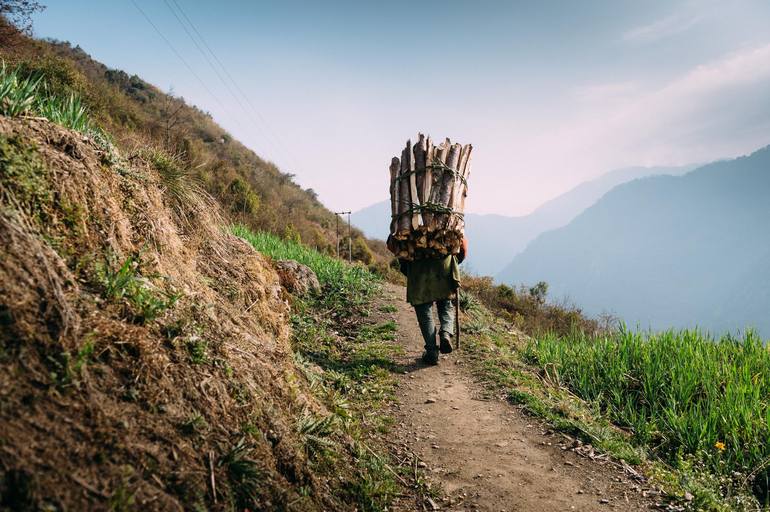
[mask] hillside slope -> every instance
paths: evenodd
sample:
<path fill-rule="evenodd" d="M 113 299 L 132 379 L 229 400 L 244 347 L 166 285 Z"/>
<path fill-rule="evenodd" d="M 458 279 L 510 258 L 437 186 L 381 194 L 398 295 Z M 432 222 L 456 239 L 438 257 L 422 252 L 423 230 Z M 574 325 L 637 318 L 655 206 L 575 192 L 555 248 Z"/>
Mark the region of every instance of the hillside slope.
<path fill-rule="evenodd" d="M 310 482 L 310 474 L 301 457 L 287 447 L 292 435 L 290 409 L 308 401 L 300 389 L 292 391 L 286 380 L 292 374 L 287 324 L 288 311 L 276 276 L 265 259 L 240 239 L 217 232 L 217 220 L 207 209 L 172 211 L 159 173 L 142 160 L 123 167 L 106 165 L 109 154 L 88 139 L 43 121 L 18 121 L 0 117 L 0 157 L 5 165 L 0 178 L 0 237 L 4 249 L 0 271 L 2 365 L 3 483 L 24 483 L 29 496 L 58 508 L 81 509 L 108 498 L 122 486 L 136 504 L 162 510 L 180 510 L 204 501 L 207 475 L 201 471 L 210 451 L 218 457 L 236 447 L 243 425 L 253 423 L 274 437 L 250 440 L 246 454 L 260 461 L 276 492 L 297 480 Z M 199 437 L 190 423 L 219 427 Z M 238 492 L 223 473 L 219 478 L 223 491 Z M 6 488 L 3 501 L 13 500 Z M 280 493 L 261 500 L 281 499 Z M 189 424 L 190 437 L 181 435 Z"/>
<path fill-rule="evenodd" d="M 304 360 L 289 327 L 289 299 L 270 260 L 242 239 L 228 233 L 218 205 L 202 191 L 178 179 L 165 162 L 145 152 L 124 155 L 108 142 L 58 126 L 44 119 L 0 118 L 0 315 L 0 510 L 352 510 L 367 502 L 372 509 L 396 493 L 381 459 L 370 447 L 363 455 L 360 442 L 372 443 L 351 416 L 356 410 L 346 391 L 358 392 L 357 375 L 349 376 L 340 362 L 329 372 Z M 323 275 L 324 297 L 346 302 L 346 311 L 326 316 L 344 322 L 345 336 L 355 337 L 360 310 L 377 279 L 363 268 L 326 258 L 348 274 L 332 282 Z M 378 340 L 372 332 L 353 349 L 326 332 L 323 322 L 294 312 L 308 325 L 307 339 L 314 351 L 330 343 L 346 357 Z M 371 389 L 376 381 L 351 364 Z M 327 388 L 328 379 L 341 379 L 346 387 Z M 340 297 L 343 288 L 356 297 Z"/>
<path fill-rule="evenodd" d="M 128 150 L 151 146 L 178 155 L 210 194 L 219 200 L 228 216 L 255 229 L 264 230 L 284 236 L 299 237 L 304 243 L 330 253 L 335 247 L 335 215 L 320 203 L 314 191 L 301 189 L 292 179 L 293 175 L 285 173 L 244 146 L 214 122 L 208 113 L 186 103 L 184 99 L 164 92 L 135 75 L 111 68 L 94 60 L 81 48 L 67 42 L 35 40 L 16 33 L 12 45 L 0 40 L 0 57 L 9 69 L 18 66 L 24 75 L 44 75 L 48 86 L 53 94 L 64 97 L 74 93 L 79 96 L 94 121 L 113 137 L 119 147 Z M 383 244 L 374 242 L 369 246 L 383 262 L 389 257 Z M 360 249 L 353 254 L 359 259 L 370 260 L 370 254 Z M 357 229 L 353 235 L 357 245 L 367 245 Z M 5 31 L 10 30 L 0 16 Z"/>
<path fill-rule="evenodd" d="M 564 226 L 615 186 L 642 177 L 656 175 L 680 175 L 692 170 L 692 165 L 681 167 L 635 167 L 616 170 L 581 184 L 567 192 L 543 204 L 529 215 L 517 217 L 492 214 L 485 215 L 470 213 L 466 213 L 466 234 L 473 247 L 465 265 L 473 274 L 494 276 L 499 272 L 538 235 L 552 229 Z M 382 201 L 356 212 L 352 216 L 352 221 L 368 238 L 387 239 L 390 214 L 390 205 L 388 201 Z"/>
<path fill-rule="evenodd" d="M 541 235 L 500 274 L 502 280 L 511 283 L 548 281 L 553 296 L 570 298 L 592 315 L 609 309 L 631 324 L 657 328 L 695 326 L 718 331 L 757 327 L 766 335 L 770 332 L 770 324 L 766 312 L 770 306 L 770 274 L 767 263 L 770 252 L 770 233 L 767 229 L 770 207 L 765 192 L 770 189 L 770 147 L 746 157 L 707 165 L 681 177 L 653 177 L 625 184 L 615 189 L 565 227 Z"/>

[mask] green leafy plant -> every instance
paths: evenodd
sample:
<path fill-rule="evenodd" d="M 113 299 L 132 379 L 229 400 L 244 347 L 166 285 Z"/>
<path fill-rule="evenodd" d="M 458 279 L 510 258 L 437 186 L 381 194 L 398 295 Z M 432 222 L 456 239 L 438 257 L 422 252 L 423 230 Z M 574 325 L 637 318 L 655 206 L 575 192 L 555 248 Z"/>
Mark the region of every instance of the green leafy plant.
<path fill-rule="evenodd" d="M 38 116 L 43 117 L 53 122 L 88 135 L 100 135 L 104 137 L 102 131 L 94 125 L 86 108 L 79 97 L 73 92 L 65 96 L 61 96 L 51 93 L 42 74 L 23 74 L 20 68 L 9 70 L 4 61 L 0 66 L 0 113 L 8 117 L 29 116 Z"/>
<path fill-rule="evenodd" d="M 470 312 L 479 310 L 480 303 L 478 299 L 472 294 L 467 292 L 461 288 L 459 291 L 459 304 L 461 311 L 466 312 Z"/>
<path fill-rule="evenodd" d="M 122 303 L 126 306 L 126 315 L 136 322 L 142 324 L 153 321 L 176 303 L 181 296 L 176 293 L 168 293 L 152 286 L 149 280 L 140 274 L 141 261 L 137 256 L 131 255 L 116 269 L 108 262 L 97 266 L 97 277 L 103 289 L 103 294 L 105 298 Z"/>
<path fill-rule="evenodd" d="M 47 359 L 50 369 L 50 376 L 59 388 L 63 388 L 71 386 L 79 387 L 85 369 L 89 362 L 93 361 L 94 353 L 94 341 L 88 335 L 82 344 L 74 355 L 69 351 L 64 351 L 54 356 L 49 355 Z"/>
<path fill-rule="evenodd" d="M 224 467 L 227 472 L 229 483 L 239 510 L 253 509 L 259 500 L 259 491 L 263 484 L 264 474 L 259 465 L 251 456 L 253 449 L 245 437 L 241 437 L 238 441 L 219 461 L 219 466 Z"/>
<path fill-rule="evenodd" d="M 309 459 L 316 460 L 321 456 L 326 455 L 335 446 L 335 442 L 330 438 L 336 429 L 336 419 L 334 415 L 331 415 L 319 417 L 306 410 L 299 416 L 297 423 L 297 430 L 305 452 Z"/>
<path fill-rule="evenodd" d="M 9 70 L 4 61 L 0 66 L 0 111 L 4 116 L 15 117 L 34 113 L 34 107 L 37 105 L 40 88 L 42 81 L 42 76 L 30 76 L 22 77 L 17 70 Z"/>
<path fill-rule="evenodd" d="M 181 423 L 179 427 L 182 432 L 187 435 L 193 435 L 201 432 L 208 429 L 208 424 L 205 419 L 201 414 L 196 412 L 195 414 L 191 415 L 188 419 Z"/>
<path fill-rule="evenodd" d="M 207 341 L 196 335 L 191 335 L 184 343 L 190 357 L 190 361 L 194 364 L 205 364 L 208 360 L 207 352 L 208 346 Z"/>

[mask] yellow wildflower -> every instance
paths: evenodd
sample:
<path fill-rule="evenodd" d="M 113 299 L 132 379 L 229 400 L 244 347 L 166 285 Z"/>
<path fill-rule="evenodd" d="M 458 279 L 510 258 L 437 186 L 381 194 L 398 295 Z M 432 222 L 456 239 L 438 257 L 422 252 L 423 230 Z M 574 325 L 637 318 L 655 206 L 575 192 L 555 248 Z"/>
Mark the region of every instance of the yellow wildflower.
<path fill-rule="evenodd" d="M 722 441 L 717 441 L 714 446 L 717 450 L 721 452 L 725 450 L 726 446 L 725 443 L 721 442 Z"/>

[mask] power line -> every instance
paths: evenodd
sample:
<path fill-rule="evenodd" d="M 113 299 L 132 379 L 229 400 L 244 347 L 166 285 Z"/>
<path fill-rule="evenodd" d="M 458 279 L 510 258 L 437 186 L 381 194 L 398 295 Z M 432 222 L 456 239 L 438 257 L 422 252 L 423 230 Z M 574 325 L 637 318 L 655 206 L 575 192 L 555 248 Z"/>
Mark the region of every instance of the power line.
<path fill-rule="evenodd" d="M 240 124 L 230 113 L 222 102 L 211 90 L 202 79 L 195 71 L 192 67 L 177 50 L 169 40 L 138 4 L 137 4 L 135 0 L 130 0 L 131 2 L 153 28 L 156 32 L 177 57 L 197 80 L 206 91 L 222 108 L 224 113 L 226 113 L 240 129 Z"/>
<path fill-rule="evenodd" d="M 280 137 L 272 130 L 270 126 L 261 114 L 254 106 L 247 95 L 242 90 L 222 62 L 208 44 L 205 39 L 176 0 L 171 0 L 196 34 L 204 46 L 215 60 L 234 87 L 241 95 L 253 113 L 265 127 L 267 131 L 276 141 L 276 145 L 282 152 L 289 156 L 296 168 L 298 164 L 293 157 L 293 153 L 287 149 L 284 145 Z"/>
<path fill-rule="evenodd" d="M 163 1 L 182 27 L 185 32 L 211 68 L 236 102 L 243 113 L 247 110 L 239 98 L 214 64 L 209 56 L 203 49 L 177 13 L 171 6 L 168 0 Z M 264 129 L 256 124 L 251 117 L 247 117 L 258 130 L 263 134 L 264 138 L 274 150 L 280 151 L 269 138 Z M 174 3 L 187 21 L 195 31 L 195 28 L 176 2 Z"/>

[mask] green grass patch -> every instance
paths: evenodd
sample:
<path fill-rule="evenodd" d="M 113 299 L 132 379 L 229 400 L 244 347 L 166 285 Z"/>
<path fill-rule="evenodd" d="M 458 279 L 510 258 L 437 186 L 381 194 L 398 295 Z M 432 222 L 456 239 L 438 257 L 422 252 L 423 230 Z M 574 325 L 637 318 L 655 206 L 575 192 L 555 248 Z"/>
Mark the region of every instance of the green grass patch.
<path fill-rule="evenodd" d="M 716 339 L 695 331 L 670 331 L 657 334 L 632 332 L 623 328 L 615 334 L 592 338 L 578 333 L 565 339 L 546 336 L 528 343 L 524 352 L 528 360 L 542 367 L 550 379 L 568 388 L 582 398 L 596 404 L 609 419 L 633 433 L 632 443 L 650 448 L 655 455 L 675 466 L 688 456 L 713 474 L 730 477 L 736 490 L 751 475 L 755 493 L 765 507 L 770 505 L 767 484 L 770 474 L 762 467 L 770 458 L 770 358 L 770 352 L 761 339 L 749 331 L 742 337 L 726 336 Z"/>
<path fill-rule="evenodd" d="M 395 305 L 389 304 L 384 305 L 380 306 L 379 311 L 385 313 L 395 313 L 399 310 L 398 309 Z"/>
<path fill-rule="evenodd" d="M 254 232 L 241 225 L 230 226 L 232 233 L 248 241 L 255 249 L 276 260 L 285 259 L 294 260 L 311 268 L 316 274 L 323 289 L 321 300 L 314 305 L 322 307 L 333 314 L 343 317 L 353 313 L 361 313 L 361 309 L 366 305 L 378 288 L 379 278 L 360 265 L 350 265 L 341 260 L 318 252 L 294 240 L 287 240 L 266 232 Z"/>

